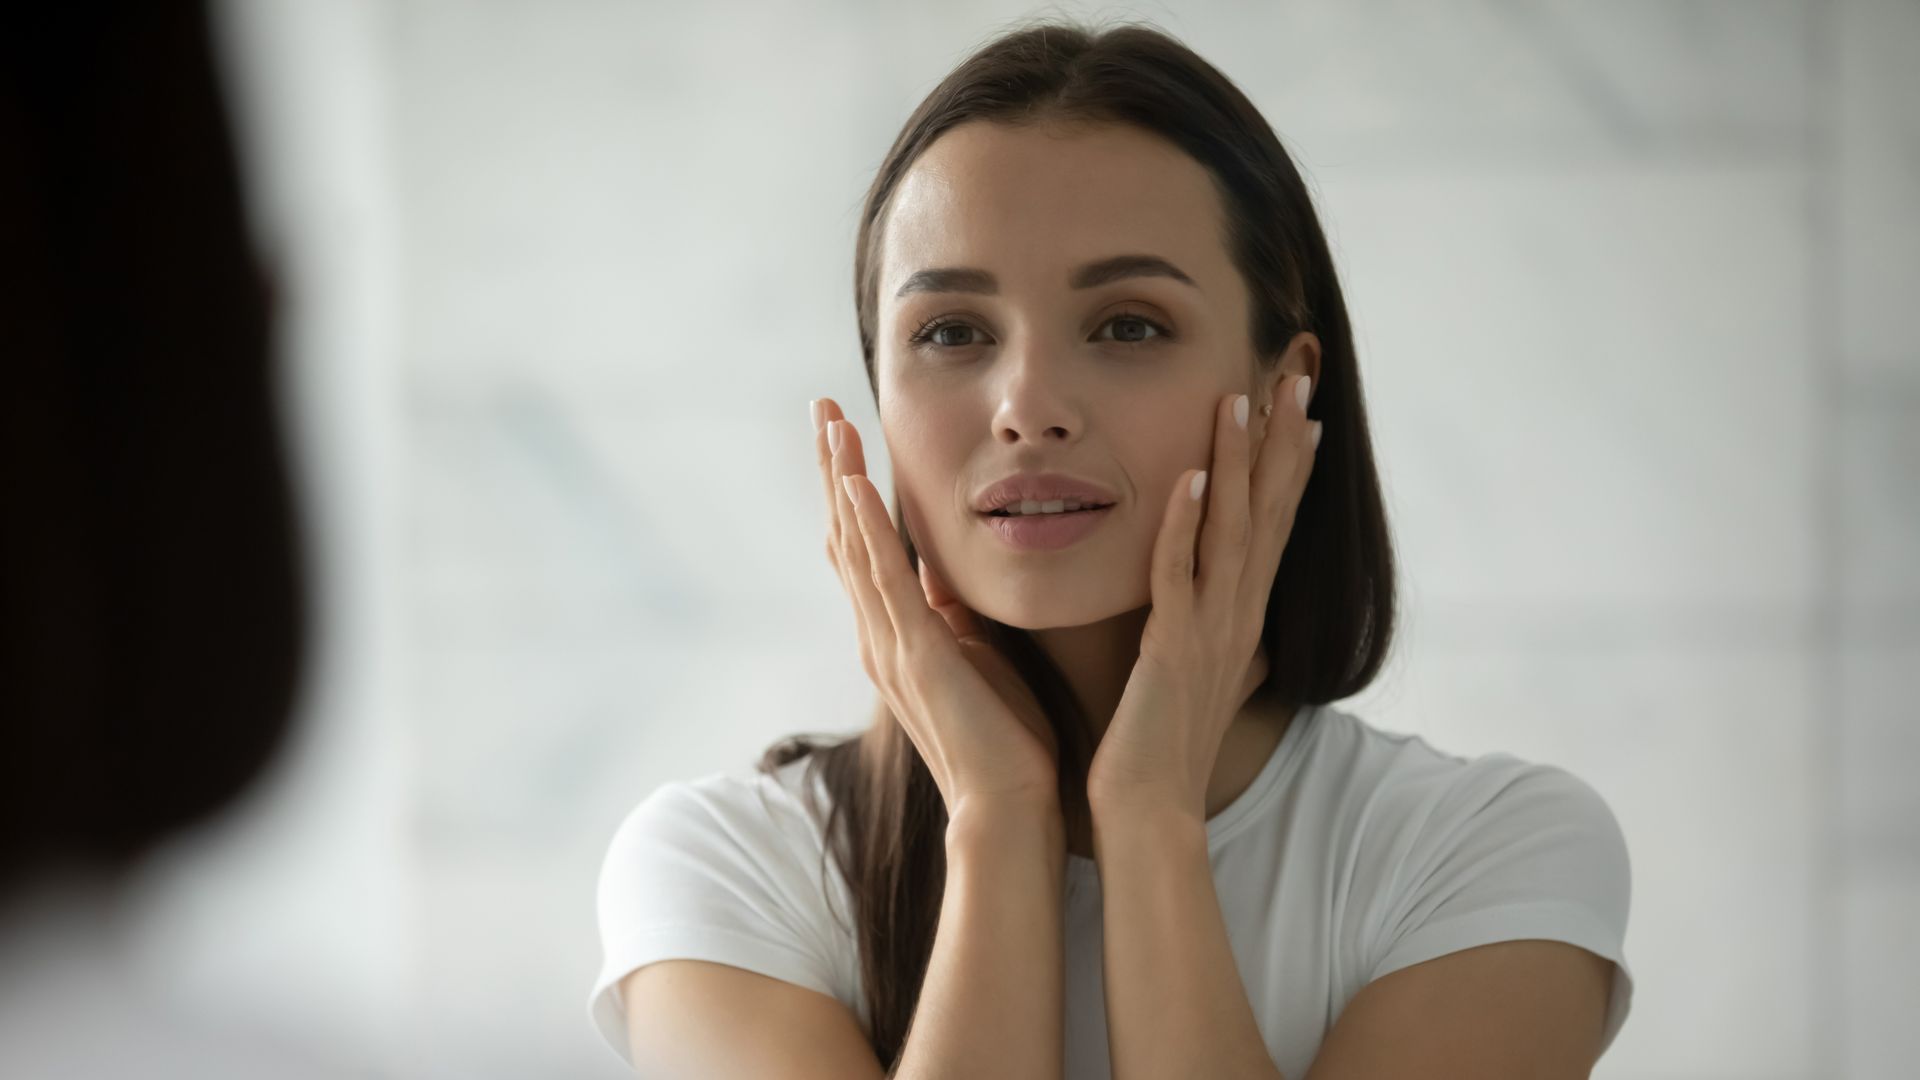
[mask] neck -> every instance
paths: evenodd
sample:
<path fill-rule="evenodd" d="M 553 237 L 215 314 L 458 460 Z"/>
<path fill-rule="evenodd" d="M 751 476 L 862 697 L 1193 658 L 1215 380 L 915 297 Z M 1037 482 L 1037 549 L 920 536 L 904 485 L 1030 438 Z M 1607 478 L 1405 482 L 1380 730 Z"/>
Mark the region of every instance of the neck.
<path fill-rule="evenodd" d="M 1112 719 L 1139 654 L 1140 638 L 1151 608 L 1143 607 L 1101 621 L 1084 625 L 1036 630 L 1031 632 L 1036 644 L 1058 666 L 1085 713 L 1089 744 L 1097 747 Z"/>

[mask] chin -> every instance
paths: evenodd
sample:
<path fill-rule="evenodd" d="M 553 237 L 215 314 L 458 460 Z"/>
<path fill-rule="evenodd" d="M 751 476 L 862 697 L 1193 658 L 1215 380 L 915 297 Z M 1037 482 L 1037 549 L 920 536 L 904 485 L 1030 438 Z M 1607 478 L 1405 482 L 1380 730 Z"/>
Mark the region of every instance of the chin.
<path fill-rule="evenodd" d="M 1139 605 L 1125 603 L 1124 598 L 1110 595 L 1076 596 L 1069 594 L 1056 597 L 1020 589 L 1015 582 L 1007 582 L 1002 588 L 1006 595 L 996 596 L 991 603 L 979 609 L 980 613 L 1008 626 L 1027 631 L 1044 630 L 1093 624 L 1123 613 Z"/>

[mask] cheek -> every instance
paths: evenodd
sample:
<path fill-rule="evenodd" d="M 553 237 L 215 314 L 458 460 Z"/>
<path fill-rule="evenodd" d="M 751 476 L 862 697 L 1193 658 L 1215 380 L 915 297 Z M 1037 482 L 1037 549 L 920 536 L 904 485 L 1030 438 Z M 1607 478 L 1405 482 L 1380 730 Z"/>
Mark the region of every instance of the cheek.
<path fill-rule="evenodd" d="M 899 501 L 899 515 L 905 523 L 915 545 L 923 553 L 929 549 L 943 550 L 942 541 L 950 542 L 967 522 L 956 515 L 963 507 L 953 490 L 953 471 L 932 465 L 910 454 L 894 461 L 894 481 Z"/>
<path fill-rule="evenodd" d="M 1156 518 L 1164 508 L 1166 497 L 1182 472 L 1190 468 L 1204 467 L 1211 450 L 1210 445 L 1196 442 L 1184 431 L 1166 430 L 1164 416 L 1156 428 L 1142 428 L 1141 439 L 1128 445 L 1128 474 L 1136 486 L 1134 494 L 1140 506 L 1149 509 Z"/>
<path fill-rule="evenodd" d="M 1189 423 L 1173 429 L 1163 414 L 1152 426 L 1142 425 L 1140 440 L 1129 443 L 1123 467 L 1133 487 L 1131 517 L 1128 527 L 1138 545 L 1149 549 L 1156 539 L 1182 474 L 1191 469 L 1211 469 L 1213 453 L 1213 433 Z"/>
<path fill-rule="evenodd" d="M 938 534 L 938 523 L 929 521 L 925 509 L 926 503 L 924 498 L 908 480 L 903 478 L 897 482 L 900 503 L 899 512 L 916 546 L 924 551 Z"/>
<path fill-rule="evenodd" d="M 962 429 L 958 419 L 931 410 L 906 407 L 890 415 L 887 422 L 887 450 L 891 467 L 903 499 L 912 497 L 923 511 L 936 513 L 964 506 L 964 497 L 957 493 L 966 478 L 965 469 L 974 446 L 966 444 L 957 436 Z"/>

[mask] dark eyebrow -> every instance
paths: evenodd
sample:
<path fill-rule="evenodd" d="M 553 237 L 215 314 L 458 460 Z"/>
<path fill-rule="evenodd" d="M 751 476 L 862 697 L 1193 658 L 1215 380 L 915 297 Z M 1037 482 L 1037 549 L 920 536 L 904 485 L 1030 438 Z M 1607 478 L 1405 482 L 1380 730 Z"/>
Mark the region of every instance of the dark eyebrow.
<path fill-rule="evenodd" d="M 1168 261 L 1158 256 L 1143 254 L 1132 254 L 1111 257 L 1086 264 L 1074 271 L 1069 280 L 1070 288 L 1087 289 L 1125 278 L 1140 276 L 1165 276 L 1197 289 L 1198 285 L 1190 276 Z M 897 299 L 915 292 L 961 292 L 993 295 L 998 293 L 998 282 L 991 273 L 977 268 L 945 267 L 918 271 L 907 278 L 896 294 Z"/>

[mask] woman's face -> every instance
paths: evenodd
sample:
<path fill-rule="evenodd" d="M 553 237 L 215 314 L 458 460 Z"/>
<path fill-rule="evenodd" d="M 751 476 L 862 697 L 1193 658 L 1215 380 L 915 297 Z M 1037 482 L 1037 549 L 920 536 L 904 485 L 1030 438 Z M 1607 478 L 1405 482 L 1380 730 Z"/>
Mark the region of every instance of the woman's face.
<path fill-rule="evenodd" d="M 1185 469 L 1210 467 L 1217 405 L 1229 393 L 1250 393 L 1257 449 L 1264 395 L 1255 391 L 1247 290 L 1224 245 L 1224 211 L 1205 168 L 1172 144 L 1132 127 L 1018 129 L 976 120 L 950 130 L 925 151 L 899 183 L 885 226 L 877 288 L 879 414 L 904 516 L 920 552 L 968 607 L 1004 623 L 1029 630 L 1093 623 L 1149 604 L 1149 562 L 1173 485 Z M 1083 536 L 1062 548 L 1030 549 L 1010 543 L 973 504 L 985 487 L 1021 471 L 1063 473 L 1104 488 L 1113 502 Z M 1076 282 L 1082 268 L 1119 256 L 1154 256 L 1174 270 Z M 979 270 L 978 280 L 935 279 L 925 271 Z"/>

